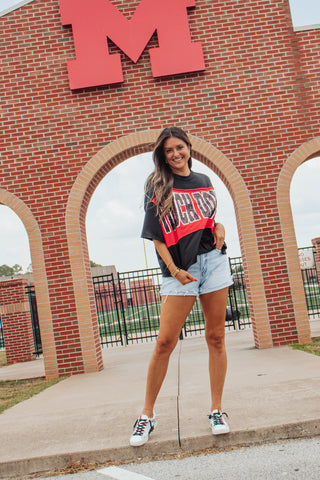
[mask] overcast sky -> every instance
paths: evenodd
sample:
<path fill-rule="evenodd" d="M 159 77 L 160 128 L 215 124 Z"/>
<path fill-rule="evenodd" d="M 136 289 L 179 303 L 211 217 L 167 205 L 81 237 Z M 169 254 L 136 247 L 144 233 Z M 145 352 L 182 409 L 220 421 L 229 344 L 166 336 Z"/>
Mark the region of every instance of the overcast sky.
<path fill-rule="evenodd" d="M 130 159 L 118 166 L 103 179 L 94 194 L 90 203 L 87 216 L 87 230 L 90 258 L 97 263 L 105 265 L 114 264 L 119 272 L 157 266 L 152 243 L 147 241 L 143 243 L 140 235 L 143 218 L 143 187 L 145 179 L 153 168 L 151 155 L 145 154 Z M 311 239 L 320 236 L 320 202 L 319 197 L 320 157 L 304 163 L 296 172 L 291 183 L 290 196 L 298 247 L 311 246 Z M 0 240 L 0 265 L 6 264 L 11 266 L 18 262 L 26 270 L 31 261 L 30 257 L 28 239 L 22 222 L 8 207 L 0 206 L 1 235 Z M 209 175 L 217 192 L 218 200 L 217 220 L 225 224 L 227 233 L 228 253 L 230 257 L 241 256 L 233 203 L 225 186 L 215 174 L 201 163 L 194 161 L 194 170 L 203 172 Z M 294 26 L 320 24 L 320 0 L 290 0 Z M 11 0 L 0 0 L 0 12 L 18 3 Z"/>

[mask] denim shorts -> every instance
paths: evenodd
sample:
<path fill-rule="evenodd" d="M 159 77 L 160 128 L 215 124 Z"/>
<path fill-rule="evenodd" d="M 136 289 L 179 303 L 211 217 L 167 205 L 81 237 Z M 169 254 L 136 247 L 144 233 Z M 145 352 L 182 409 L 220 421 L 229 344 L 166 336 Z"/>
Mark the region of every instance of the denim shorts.
<path fill-rule="evenodd" d="M 161 292 L 162 296 L 172 295 L 173 296 L 196 296 L 220 290 L 233 284 L 233 280 L 230 269 L 228 257 L 226 254 L 222 254 L 220 250 L 215 249 L 207 253 L 201 254 L 197 256 L 197 262 L 190 266 L 187 271 L 197 279 L 197 282 L 194 281 L 183 286 L 175 277 L 163 277 Z"/>

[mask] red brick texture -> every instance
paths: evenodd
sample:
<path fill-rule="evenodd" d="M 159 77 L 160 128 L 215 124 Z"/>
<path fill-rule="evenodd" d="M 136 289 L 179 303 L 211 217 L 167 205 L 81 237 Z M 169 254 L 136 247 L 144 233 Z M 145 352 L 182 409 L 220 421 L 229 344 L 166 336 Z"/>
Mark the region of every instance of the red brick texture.
<path fill-rule="evenodd" d="M 30 309 L 25 287 L 28 285 L 28 280 L 12 280 L 0 282 L 0 309 L 7 363 L 8 365 L 19 362 L 29 361 L 34 359 L 34 345 Z"/>
<path fill-rule="evenodd" d="M 245 2 L 196 0 L 196 8 L 187 10 L 192 40 L 202 42 L 206 68 L 204 72 L 155 79 L 152 75 L 149 54 L 146 48 L 136 65 L 121 52 L 124 84 L 70 91 L 66 62 L 74 58 L 72 28 L 61 26 L 58 0 L 35 1 L 1 17 L 1 76 L 3 85 L 1 127 L 4 140 L 1 144 L 1 178 L 0 201 L 11 206 L 21 218 L 18 204 L 24 205 L 31 222 L 28 228 L 38 306 L 43 309 L 39 316 L 42 339 L 48 338 L 44 351 L 47 377 L 100 370 L 103 366 L 98 332 L 85 229 L 86 209 L 96 186 L 111 169 L 134 154 L 150 150 L 160 128 L 177 123 L 192 135 L 195 156 L 210 167 L 223 179 L 234 200 L 253 323 L 255 345 L 262 348 L 303 341 L 311 337 L 301 278 L 295 276 L 299 265 L 289 200 L 290 179 L 300 164 L 319 152 L 319 94 L 320 30 L 293 32 L 288 1 L 249 0 Z M 139 4 L 138 0 L 112 0 L 113 4 L 129 19 Z M 157 38 L 154 34 L 147 48 L 157 47 Z M 32 246 L 34 231 L 39 243 L 37 250 Z M 110 53 L 120 51 L 109 41 Z"/>

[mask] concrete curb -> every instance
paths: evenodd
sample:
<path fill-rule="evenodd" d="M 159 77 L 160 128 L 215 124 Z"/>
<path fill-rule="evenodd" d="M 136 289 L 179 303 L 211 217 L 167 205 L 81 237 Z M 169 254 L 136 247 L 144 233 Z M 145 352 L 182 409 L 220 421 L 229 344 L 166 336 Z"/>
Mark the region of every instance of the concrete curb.
<path fill-rule="evenodd" d="M 208 449 L 225 449 L 290 439 L 308 438 L 320 435 L 320 419 L 260 428 L 256 430 L 243 430 L 231 432 L 227 435 L 215 436 L 207 435 L 182 439 L 180 448 L 178 440 L 152 442 L 152 438 L 145 446 L 137 448 L 128 446 L 116 448 L 59 454 L 50 456 L 45 456 L 0 463 L 0 479 L 16 478 L 20 476 L 44 472 L 52 472 L 64 468 L 73 463 L 94 464 L 100 465 L 106 463 L 135 461 L 142 458 L 151 459 L 165 455 L 184 453 L 193 453 Z"/>

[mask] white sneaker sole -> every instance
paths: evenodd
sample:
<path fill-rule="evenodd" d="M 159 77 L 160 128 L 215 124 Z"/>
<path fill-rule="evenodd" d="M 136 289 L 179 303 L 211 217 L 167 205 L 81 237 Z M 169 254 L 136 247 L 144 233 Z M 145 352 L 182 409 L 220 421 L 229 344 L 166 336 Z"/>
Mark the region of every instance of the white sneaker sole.
<path fill-rule="evenodd" d="M 139 439 L 134 437 L 133 440 L 131 437 L 130 440 L 130 445 L 134 447 L 136 447 L 144 445 L 149 439 L 149 435 L 148 438 L 145 440 Z"/>
<path fill-rule="evenodd" d="M 230 428 L 227 426 L 220 426 L 212 429 L 212 434 L 215 435 L 226 434 L 230 432 Z"/>

